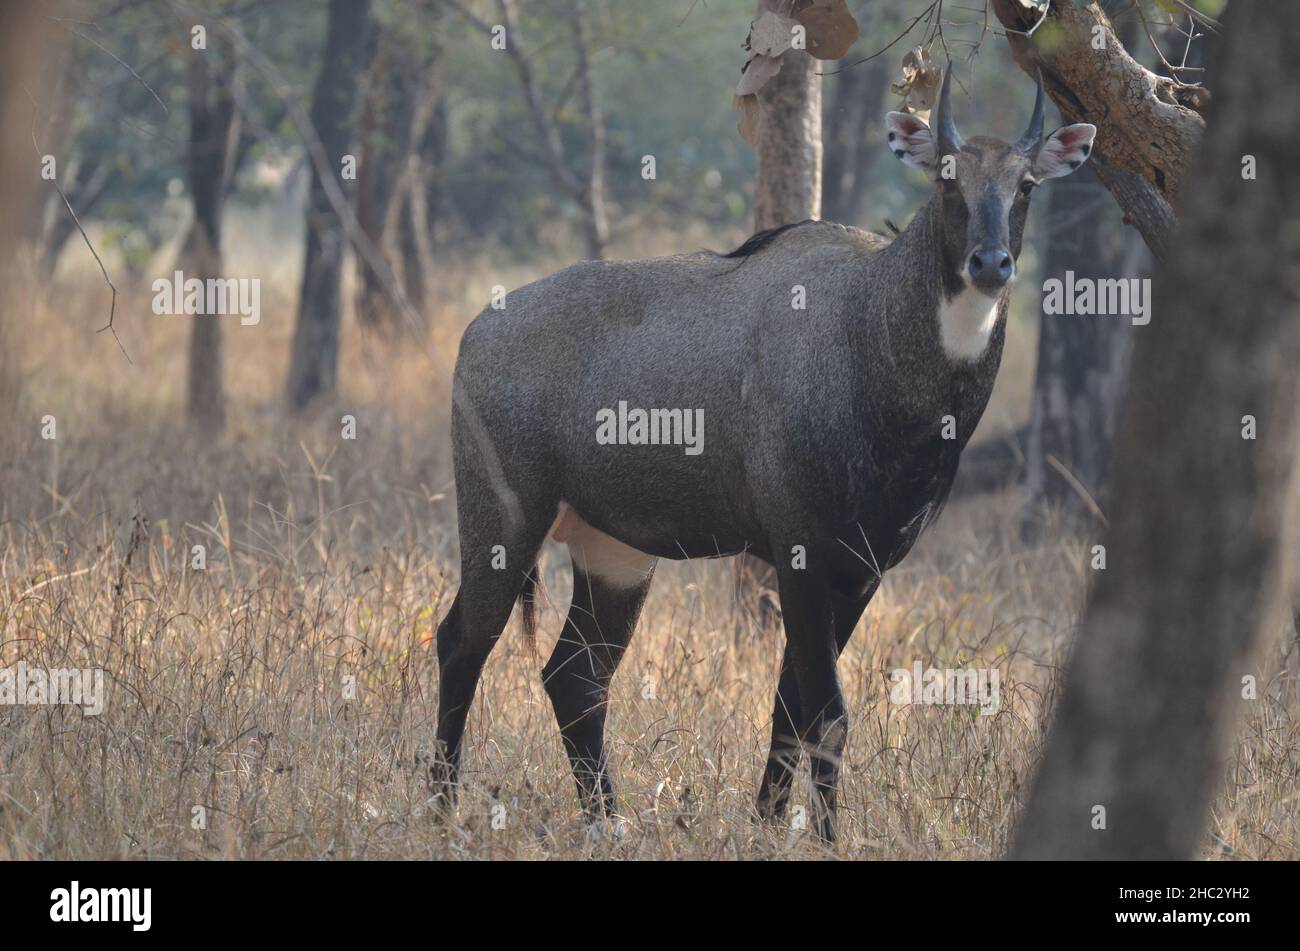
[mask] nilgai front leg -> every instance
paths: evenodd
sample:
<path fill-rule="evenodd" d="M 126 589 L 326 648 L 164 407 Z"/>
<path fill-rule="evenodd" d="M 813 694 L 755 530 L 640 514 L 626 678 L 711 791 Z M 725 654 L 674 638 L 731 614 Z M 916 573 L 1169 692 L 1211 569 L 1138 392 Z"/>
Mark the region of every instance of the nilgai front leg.
<path fill-rule="evenodd" d="M 823 576 L 810 565 L 808 569 L 778 568 L 778 580 L 790 662 L 799 696 L 796 728 L 809 754 L 815 798 L 814 811 L 819 834 L 828 844 L 834 840 L 834 822 L 839 768 L 847 736 L 847 715 L 837 670 L 838 649 L 831 589 Z"/>
<path fill-rule="evenodd" d="M 774 705 L 770 750 L 757 801 L 757 810 L 760 817 L 767 820 L 778 820 L 784 817 L 792 785 L 800 760 L 800 740 L 796 725 L 802 719 L 802 707 L 791 654 L 790 642 L 787 638 Z M 854 597 L 836 593 L 831 595 L 834 620 L 837 655 L 842 653 L 878 586 L 878 577 L 862 595 Z"/>

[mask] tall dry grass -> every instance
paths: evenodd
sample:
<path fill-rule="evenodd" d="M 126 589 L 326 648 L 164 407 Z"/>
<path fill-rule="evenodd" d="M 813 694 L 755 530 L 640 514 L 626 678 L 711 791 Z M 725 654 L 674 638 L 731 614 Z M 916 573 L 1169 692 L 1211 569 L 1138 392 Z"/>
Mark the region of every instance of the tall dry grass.
<path fill-rule="evenodd" d="M 592 837 L 583 823 L 539 670 L 561 626 L 571 580 L 562 550 L 547 550 L 538 657 L 512 627 L 490 660 L 470 719 L 462 804 L 453 823 L 435 823 L 426 808 L 425 764 L 432 745 L 436 706 L 435 627 L 456 589 L 455 520 L 446 428 L 449 375 L 459 334 L 495 282 L 515 286 L 533 275 L 463 261 L 443 274 L 428 354 L 345 333 L 341 395 L 308 421 L 286 419 L 277 408 L 292 331 L 292 283 L 264 286 L 260 326 L 227 325 L 231 432 L 215 445 L 195 439 L 182 422 L 185 319 L 152 316 L 147 288 L 124 288 L 118 329 L 135 365 L 129 367 L 99 327 L 106 299 L 102 285 L 76 272 L 37 300 L 21 354 L 22 399 L 16 447 L 0 469 L 0 666 L 104 669 L 107 707 L 95 718 L 74 707 L 0 707 L 0 858 L 275 858 L 812 857 L 826 854 L 797 824 L 757 825 L 751 807 L 763 762 L 780 650 L 779 633 L 761 630 L 755 610 L 735 604 L 725 563 L 663 564 L 632 647 L 614 684 L 608 743 L 628 828 L 623 838 Z M 954 503 L 905 563 L 888 576 L 839 665 L 853 716 L 842 787 L 841 857 L 994 858 L 1005 849 L 1087 584 L 1087 541 L 1057 524 L 1032 547 L 1020 541 L 1018 500 L 1013 492 Z M 1300 697 L 1293 640 L 1278 636 L 1257 701 L 1250 703 L 1204 848 L 1207 856 L 1275 858 L 1299 856 Z M 1002 706 L 990 717 L 963 707 L 891 704 L 889 672 L 914 664 L 998 669 Z M 1014 340 L 990 425 L 1009 426 L 1023 410 L 1032 340 Z M 357 440 L 340 439 L 341 414 L 357 416 Z M 54 416 L 58 438 L 41 439 L 40 419 Z M 206 570 L 191 569 L 192 546 L 205 546 Z M 803 783 L 793 801 L 810 803 Z"/>

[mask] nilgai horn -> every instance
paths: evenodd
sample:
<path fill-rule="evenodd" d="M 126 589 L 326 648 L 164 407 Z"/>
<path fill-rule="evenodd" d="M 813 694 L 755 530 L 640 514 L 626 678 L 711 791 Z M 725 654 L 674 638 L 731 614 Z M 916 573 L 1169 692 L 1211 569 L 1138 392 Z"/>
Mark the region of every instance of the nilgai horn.
<path fill-rule="evenodd" d="M 465 720 L 485 661 L 519 597 L 531 633 L 533 571 L 548 533 L 567 543 L 574 569 L 573 605 L 544 675 L 583 804 L 594 819 L 616 810 L 603 739 L 609 685 L 629 641 L 658 560 L 752 554 L 775 566 L 786 635 L 769 755 L 757 802 L 764 818 L 783 815 L 801 748 L 810 753 L 819 834 L 832 838 L 837 776 L 848 727 L 836 661 L 885 571 L 898 563 L 943 507 L 966 444 L 988 402 L 1002 353 L 1008 296 L 1032 191 L 1042 180 L 1066 175 L 1088 157 L 1096 128 L 1080 123 L 1042 137 L 1042 85 L 1028 131 L 1015 146 L 984 136 L 962 141 L 950 110 L 948 75 L 930 128 L 913 114 L 887 115 L 888 146 L 903 163 L 929 173 L 935 193 L 893 241 L 849 227 L 814 220 L 759 233 L 729 254 L 703 252 L 641 261 L 581 263 L 510 293 L 503 307 L 485 309 L 464 333 L 454 376 L 453 434 L 462 577 L 459 591 L 436 636 L 440 664 L 439 755 L 430 781 L 444 807 L 454 802 Z"/>

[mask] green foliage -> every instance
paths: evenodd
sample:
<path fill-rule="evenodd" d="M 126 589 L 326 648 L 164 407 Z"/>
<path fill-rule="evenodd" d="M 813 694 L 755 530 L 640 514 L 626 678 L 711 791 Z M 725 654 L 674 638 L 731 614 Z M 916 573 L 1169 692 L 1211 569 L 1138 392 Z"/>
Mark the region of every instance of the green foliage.
<path fill-rule="evenodd" d="M 587 0 L 593 82 L 606 129 L 605 184 L 613 239 L 644 229 L 733 233 L 749 229 L 756 156 L 738 134 L 730 100 L 745 57 L 741 44 L 755 12 L 752 0 L 663 3 Z M 436 63 L 447 108 L 447 153 L 438 174 L 441 197 L 433 224 L 435 252 L 439 242 L 502 248 L 521 259 L 535 257 L 542 241 L 571 240 L 578 232 L 577 203 L 556 185 L 510 54 L 492 48 L 485 30 L 438 0 L 375 0 L 375 17 L 419 64 Z M 94 212 L 116 250 L 134 260 L 173 236 L 177 215 L 163 215 L 169 195 L 184 194 L 188 137 L 188 28 L 157 0 L 124 4 L 112 0 L 89 0 L 87 39 L 70 38 L 75 67 L 69 85 L 78 102 L 71 141 L 60 167 L 94 156 L 110 158 L 115 172 L 107 195 Z M 519 20 L 511 40 L 525 52 L 546 113 L 555 119 L 568 170 L 580 178 L 588 165 L 588 147 L 568 0 L 532 0 L 514 4 Z M 233 201 L 284 210 L 283 178 L 255 174 L 264 159 L 302 170 L 307 156 L 280 94 L 259 71 L 244 62 L 237 78 L 246 147 Z M 311 0 L 273 2 L 232 3 L 231 21 L 276 68 L 304 106 L 320 68 L 326 6 Z M 960 76 L 974 97 L 958 96 L 959 120 L 965 130 L 1017 136 L 1033 90 L 1009 60 L 1003 41 L 982 37 L 977 17 L 964 35 L 955 23 L 945 28 L 947 41 L 983 42 L 972 71 L 962 62 Z M 886 88 L 907 48 L 922 40 L 920 27 L 884 55 L 888 65 L 870 91 L 861 173 L 869 184 L 863 226 L 881 230 L 887 217 L 903 224 L 926 192 L 926 182 L 899 169 L 883 144 L 883 113 L 898 104 Z M 842 64 L 822 64 L 827 74 L 892 42 L 925 4 L 855 0 L 862 35 Z M 823 81 L 826 139 L 849 111 L 835 99 L 840 80 L 829 74 Z M 489 25 L 497 22 L 495 1 L 463 0 L 464 6 Z M 641 176 L 644 156 L 655 157 L 655 180 Z M 1051 23 L 1036 31 L 1035 42 L 1052 43 Z M 213 14 L 207 32 L 214 37 L 218 21 Z"/>

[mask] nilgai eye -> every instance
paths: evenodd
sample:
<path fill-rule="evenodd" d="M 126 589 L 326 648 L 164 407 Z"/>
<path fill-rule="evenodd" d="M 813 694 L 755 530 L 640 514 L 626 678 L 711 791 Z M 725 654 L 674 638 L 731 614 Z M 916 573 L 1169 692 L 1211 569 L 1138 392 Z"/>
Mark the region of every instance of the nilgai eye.
<path fill-rule="evenodd" d="M 1034 188 L 1036 183 L 1031 180 L 1027 179 L 1021 183 L 1020 190 L 1023 196 L 1028 197 Z"/>

